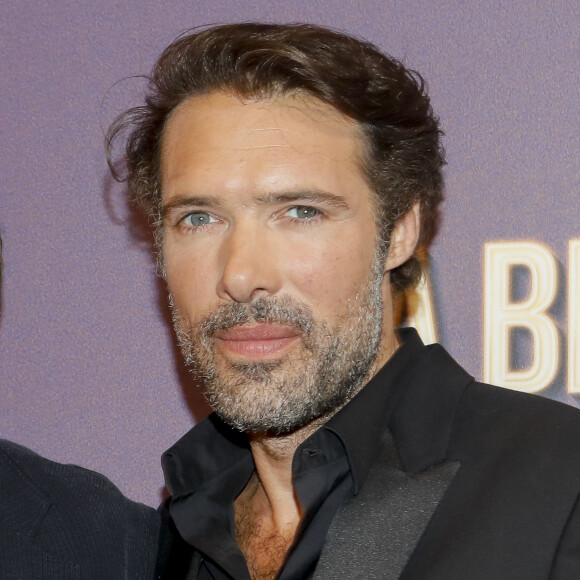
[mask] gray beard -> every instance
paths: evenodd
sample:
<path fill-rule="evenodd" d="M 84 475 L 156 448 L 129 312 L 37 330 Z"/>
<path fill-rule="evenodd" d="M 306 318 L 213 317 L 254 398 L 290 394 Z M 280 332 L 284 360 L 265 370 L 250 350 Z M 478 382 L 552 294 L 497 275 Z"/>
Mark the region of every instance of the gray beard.
<path fill-rule="evenodd" d="M 281 435 L 291 433 L 316 419 L 333 414 L 356 394 L 369 374 L 379 352 L 382 327 L 382 260 L 377 256 L 370 279 L 355 298 L 349 304 L 336 329 L 329 329 L 325 321 L 315 319 L 309 307 L 288 296 L 276 298 L 259 298 L 248 304 L 236 303 L 220 307 L 195 324 L 187 323 L 170 298 L 176 335 L 187 366 L 203 382 L 205 395 L 212 408 L 230 426 L 240 431 L 255 434 Z M 301 335 L 301 346 L 277 361 L 243 363 L 218 361 L 216 356 L 215 337 L 216 332 L 252 322 L 281 324 L 296 329 Z"/>

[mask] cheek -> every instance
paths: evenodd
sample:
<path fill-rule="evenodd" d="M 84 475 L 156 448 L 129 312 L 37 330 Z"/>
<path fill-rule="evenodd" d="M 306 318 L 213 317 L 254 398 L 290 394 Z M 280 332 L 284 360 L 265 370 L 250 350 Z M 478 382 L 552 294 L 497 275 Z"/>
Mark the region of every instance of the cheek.
<path fill-rule="evenodd" d="M 215 292 L 216 284 L 210 266 L 212 262 L 204 259 L 198 252 L 173 251 L 170 247 L 165 247 L 164 252 L 165 276 L 169 291 L 173 298 L 176 307 L 189 319 L 195 319 L 197 314 L 207 310 L 216 301 Z"/>
<path fill-rule="evenodd" d="M 366 247 L 357 248 L 354 244 L 347 248 L 331 247 L 318 251 L 314 248 L 304 252 L 302 259 L 294 259 L 287 269 L 291 278 L 291 284 L 296 290 L 299 296 L 313 307 L 321 312 L 339 312 L 345 310 L 348 302 L 356 297 L 371 278 L 374 258 L 374 247 L 371 251 Z"/>

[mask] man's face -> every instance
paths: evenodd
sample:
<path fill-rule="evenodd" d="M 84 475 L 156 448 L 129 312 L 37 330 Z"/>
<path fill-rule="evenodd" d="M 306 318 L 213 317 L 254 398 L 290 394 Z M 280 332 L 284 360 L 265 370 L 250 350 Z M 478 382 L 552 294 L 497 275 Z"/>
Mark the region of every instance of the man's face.
<path fill-rule="evenodd" d="M 372 195 L 360 168 L 362 142 L 357 125 L 339 112 L 311 97 L 287 97 L 247 102 L 220 92 L 188 99 L 174 113 L 167 123 L 162 145 L 163 262 L 173 306 L 177 334 L 187 362 L 203 379 L 211 405 L 224 419 L 238 429 L 251 432 L 287 433 L 342 406 L 387 357 L 377 356 L 391 328 L 384 328 L 382 303 L 389 283 L 383 280 L 384 256 L 378 250 Z"/>

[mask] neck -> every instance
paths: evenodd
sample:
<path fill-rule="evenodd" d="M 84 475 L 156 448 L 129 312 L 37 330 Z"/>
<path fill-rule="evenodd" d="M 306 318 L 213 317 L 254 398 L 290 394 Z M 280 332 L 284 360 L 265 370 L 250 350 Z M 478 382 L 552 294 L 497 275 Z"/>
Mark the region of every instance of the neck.
<path fill-rule="evenodd" d="M 255 507 L 259 507 L 262 517 L 268 513 L 277 529 L 281 529 L 287 527 L 291 523 L 297 524 L 301 516 L 300 509 L 294 491 L 292 477 L 292 462 L 296 449 L 313 433 L 324 424 L 327 418 L 316 420 L 292 433 L 280 436 L 274 436 L 263 434 L 253 434 L 249 435 L 250 444 L 256 469 L 256 476 L 252 482 Z"/>
<path fill-rule="evenodd" d="M 272 580 L 282 565 L 287 552 L 292 543 L 302 516 L 299 503 L 293 489 L 292 472 L 292 460 L 297 447 L 320 426 L 314 423 L 289 435 L 277 437 L 262 435 L 251 435 L 249 438 L 256 469 L 255 474 L 242 492 L 235 500 L 234 509 L 237 542 L 246 560 L 251 578 L 255 580 Z"/>
<path fill-rule="evenodd" d="M 340 410 L 341 406 L 330 413 L 289 434 L 277 436 L 265 434 L 248 434 L 249 439 L 256 470 L 256 476 L 251 483 L 254 487 L 254 501 L 261 497 L 261 506 L 265 513 L 269 513 L 274 521 L 281 525 L 288 521 L 294 521 L 300 518 L 300 509 L 293 489 L 292 472 L 292 463 L 295 452 L 300 445 Z M 374 364 L 353 397 L 363 388 L 391 357 L 399 346 L 397 337 L 391 324 L 384 325 L 389 331 L 383 333 L 380 349 Z M 386 311 L 390 312 L 391 308 Z"/>
<path fill-rule="evenodd" d="M 332 413 L 316 420 L 292 433 L 281 436 L 274 436 L 266 434 L 248 434 L 251 449 L 255 466 L 255 473 L 245 488 L 234 502 L 234 510 L 237 542 L 246 560 L 251 578 L 255 580 L 271 580 L 283 564 L 286 554 L 292 543 L 303 515 L 293 485 L 292 463 L 297 448 L 311 435 L 329 420 L 340 409 L 335 409 Z M 396 337 L 393 332 L 386 341 L 384 335 L 377 361 L 361 385 L 364 386 L 390 357 L 398 346 Z"/>

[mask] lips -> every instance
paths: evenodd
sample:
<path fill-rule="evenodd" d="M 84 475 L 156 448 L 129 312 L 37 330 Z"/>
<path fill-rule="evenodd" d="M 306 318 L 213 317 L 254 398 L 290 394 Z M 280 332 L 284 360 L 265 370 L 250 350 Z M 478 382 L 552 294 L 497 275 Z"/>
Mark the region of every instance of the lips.
<path fill-rule="evenodd" d="M 243 357 L 257 358 L 268 357 L 281 354 L 293 345 L 299 339 L 300 334 L 296 329 L 286 326 L 271 324 L 260 324 L 249 326 L 238 326 L 225 330 L 216 332 L 219 347 L 229 353 Z"/>

